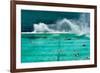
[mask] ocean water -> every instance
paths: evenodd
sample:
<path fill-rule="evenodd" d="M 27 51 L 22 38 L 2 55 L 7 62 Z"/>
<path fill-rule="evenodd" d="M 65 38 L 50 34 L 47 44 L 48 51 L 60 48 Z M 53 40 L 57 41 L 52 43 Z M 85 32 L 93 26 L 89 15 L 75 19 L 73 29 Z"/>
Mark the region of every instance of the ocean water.
<path fill-rule="evenodd" d="M 38 33 L 28 34 L 22 33 L 21 36 L 21 62 L 23 63 L 38 62 L 46 62 L 61 61 L 72 61 L 76 60 L 74 61 L 79 60 L 89 60 L 90 58 L 90 38 L 88 37 L 85 36 L 87 35 L 80 35 L 69 33 L 42 33 L 36 34 Z"/>

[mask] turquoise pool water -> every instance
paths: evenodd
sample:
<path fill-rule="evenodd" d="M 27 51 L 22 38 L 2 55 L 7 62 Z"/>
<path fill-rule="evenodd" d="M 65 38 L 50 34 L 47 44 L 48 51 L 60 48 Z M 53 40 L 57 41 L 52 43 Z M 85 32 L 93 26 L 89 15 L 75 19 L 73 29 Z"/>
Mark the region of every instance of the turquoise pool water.
<path fill-rule="evenodd" d="M 59 61 L 66 61 L 81 60 L 89 60 L 90 58 L 90 38 L 85 36 L 86 35 L 77 36 L 79 35 L 73 34 L 63 34 L 65 33 L 58 34 L 46 33 L 42 33 L 40 34 L 21 34 L 21 61 L 22 63 L 35 62 L 44 62 Z"/>

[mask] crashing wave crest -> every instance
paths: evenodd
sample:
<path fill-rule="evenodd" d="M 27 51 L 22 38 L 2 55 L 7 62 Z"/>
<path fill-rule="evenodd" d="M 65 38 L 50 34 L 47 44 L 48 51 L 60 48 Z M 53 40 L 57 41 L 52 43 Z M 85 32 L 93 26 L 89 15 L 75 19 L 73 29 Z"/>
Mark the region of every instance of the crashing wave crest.
<path fill-rule="evenodd" d="M 43 32 L 54 33 L 72 33 L 80 35 L 84 35 L 82 34 L 89 35 L 90 34 L 90 30 L 89 23 L 83 20 L 86 19 L 84 17 L 85 15 L 84 14 L 82 15 L 81 16 L 79 20 L 73 20 L 65 18 L 58 21 L 57 20 L 55 24 L 46 24 L 41 22 L 37 24 L 33 24 L 33 29 L 34 27 L 33 33 L 38 33 L 36 32 L 40 33 L 39 32 L 45 33 Z"/>

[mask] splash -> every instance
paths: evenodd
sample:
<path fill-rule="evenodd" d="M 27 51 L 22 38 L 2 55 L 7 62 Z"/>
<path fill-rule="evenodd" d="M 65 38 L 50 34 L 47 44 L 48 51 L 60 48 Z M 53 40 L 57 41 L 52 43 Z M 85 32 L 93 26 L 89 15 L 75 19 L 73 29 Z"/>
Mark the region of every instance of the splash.
<path fill-rule="evenodd" d="M 90 29 L 89 24 L 90 26 L 89 21 L 89 16 L 88 18 L 86 14 L 81 14 L 79 19 L 77 20 L 70 19 L 64 18 L 60 20 L 57 20 L 55 24 L 46 24 L 42 22 L 41 22 L 37 24 L 33 24 L 33 29 L 34 27 L 33 33 L 41 33 L 39 32 L 46 33 L 44 32 L 53 33 L 72 33 L 80 35 L 84 35 L 82 34 L 89 35 L 90 33 Z"/>
<path fill-rule="evenodd" d="M 35 24 L 33 25 L 34 31 L 32 32 L 54 32 L 54 30 L 49 28 L 46 24 L 40 22 L 39 24 Z"/>

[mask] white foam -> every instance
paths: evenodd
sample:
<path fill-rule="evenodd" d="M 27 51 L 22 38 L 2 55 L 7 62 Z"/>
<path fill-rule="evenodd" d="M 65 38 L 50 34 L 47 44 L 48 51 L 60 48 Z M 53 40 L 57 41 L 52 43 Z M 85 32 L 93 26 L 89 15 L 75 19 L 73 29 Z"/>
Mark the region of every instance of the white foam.
<path fill-rule="evenodd" d="M 89 25 L 90 25 L 88 21 L 87 23 L 87 19 L 88 19 L 85 13 L 81 14 L 79 19 L 77 20 L 75 20 L 64 18 L 58 21 L 57 20 L 55 24 L 46 24 L 42 22 L 41 22 L 37 24 L 33 24 L 34 31 L 33 29 L 32 33 L 42 33 L 46 32 L 51 33 L 72 33 L 80 35 L 84 35 L 89 36 L 90 32 L 90 28 Z"/>

